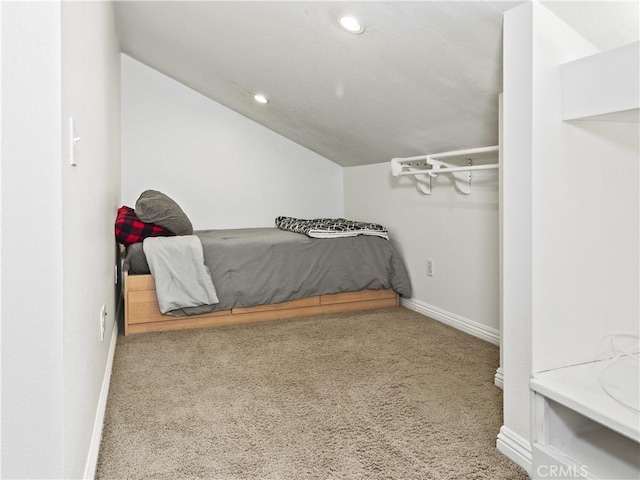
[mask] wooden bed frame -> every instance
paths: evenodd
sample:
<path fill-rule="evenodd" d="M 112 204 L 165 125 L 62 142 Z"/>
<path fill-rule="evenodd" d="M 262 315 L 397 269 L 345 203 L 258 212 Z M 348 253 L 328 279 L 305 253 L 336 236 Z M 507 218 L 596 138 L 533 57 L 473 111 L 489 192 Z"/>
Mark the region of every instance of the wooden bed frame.
<path fill-rule="evenodd" d="M 235 324 L 256 322 L 307 316 L 320 314 L 373 309 L 399 306 L 398 294 L 391 290 L 367 290 L 315 296 L 281 303 L 245 308 L 241 308 L 185 317 L 177 317 L 164 315 L 159 311 L 155 289 L 155 284 L 151 275 L 129 275 L 124 271 L 124 301 L 125 305 L 124 326 L 124 335 Z"/>

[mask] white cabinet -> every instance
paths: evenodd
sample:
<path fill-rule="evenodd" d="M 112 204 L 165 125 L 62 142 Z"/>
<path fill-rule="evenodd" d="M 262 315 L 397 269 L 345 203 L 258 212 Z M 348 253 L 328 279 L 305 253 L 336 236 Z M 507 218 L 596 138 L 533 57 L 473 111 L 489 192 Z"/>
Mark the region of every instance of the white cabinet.
<path fill-rule="evenodd" d="M 615 353 L 599 357 L 605 359 L 571 365 L 576 359 L 569 354 L 580 340 L 580 333 L 574 331 L 574 338 L 563 337 L 567 346 L 566 352 L 555 355 L 556 359 L 564 358 L 568 365 L 534 373 L 530 385 L 532 393 L 532 434 L 533 478 L 578 478 L 612 480 L 640 480 L 640 368 L 638 356 L 627 356 L 612 363 Z M 626 46 L 582 58 L 560 65 L 562 101 L 562 120 L 573 121 L 640 123 L 640 41 Z M 620 327 L 620 318 L 602 318 L 603 330 L 613 332 Z M 554 323 L 534 323 L 534 328 L 547 328 Z M 583 302 L 587 305 L 593 304 L 593 299 L 583 298 Z M 610 285 L 603 285 L 602 295 L 606 295 Z M 593 337 L 585 336 L 595 351 L 596 345 L 591 344 Z M 620 126 L 610 128 L 628 131 L 628 127 Z M 613 162 L 621 160 L 612 154 L 609 160 Z M 593 235 L 603 235 L 594 228 Z M 630 314 L 627 319 L 637 323 Z M 585 330 L 594 325 L 584 325 Z"/>
<path fill-rule="evenodd" d="M 616 333 L 638 333 L 640 316 L 640 143 L 638 130 L 640 50 L 638 41 L 604 53 L 539 2 L 526 2 L 504 13 L 504 98 L 503 183 L 503 284 L 504 424 L 498 439 L 498 449 L 523 466 L 535 478 L 639 478 L 638 414 L 612 399 L 600 387 L 598 376 L 586 375 L 583 369 L 601 367 L 603 345 Z M 639 374 L 637 370 L 615 385 L 620 394 Z M 638 392 L 637 382 L 627 393 Z"/>
<path fill-rule="evenodd" d="M 609 360 L 595 362 L 553 370 L 535 375 L 531 382 L 533 394 L 532 427 L 533 436 L 534 478 L 578 478 L 620 480 L 637 480 L 640 476 L 640 413 L 625 405 L 639 404 L 640 380 L 637 375 L 637 358 L 628 357 L 610 367 Z M 617 400 L 607 394 L 601 386 L 601 381 L 607 385 Z M 603 369 L 607 370 L 601 380 Z"/>

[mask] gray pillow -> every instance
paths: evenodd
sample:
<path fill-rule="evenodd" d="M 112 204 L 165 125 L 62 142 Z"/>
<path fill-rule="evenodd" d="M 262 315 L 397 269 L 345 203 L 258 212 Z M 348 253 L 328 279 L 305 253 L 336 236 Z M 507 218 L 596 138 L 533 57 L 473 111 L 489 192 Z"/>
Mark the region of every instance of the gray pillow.
<path fill-rule="evenodd" d="M 135 214 L 141 221 L 158 225 L 167 229 L 177 235 L 189 235 L 193 234 L 193 227 L 191 222 L 184 212 L 176 202 L 166 195 L 158 191 L 152 190 L 147 190 L 140 195 L 135 205 Z"/>

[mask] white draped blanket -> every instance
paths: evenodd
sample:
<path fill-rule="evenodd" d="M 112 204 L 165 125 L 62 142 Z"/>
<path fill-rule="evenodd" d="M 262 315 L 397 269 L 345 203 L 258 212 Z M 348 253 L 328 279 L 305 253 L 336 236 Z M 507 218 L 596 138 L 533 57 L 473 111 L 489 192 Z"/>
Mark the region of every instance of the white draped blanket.
<path fill-rule="evenodd" d="M 146 238 L 143 243 L 144 252 L 148 262 L 150 271 L 155 281 L 157 298 L 160 310 L 163 314 L 171 314 L 171 311 L 189 307 L 194 307 L 219 303 L 215 288 L 208 267 L 205 265 L 201 241 L 196 235 L 187 236 L 161 237 Z"/>

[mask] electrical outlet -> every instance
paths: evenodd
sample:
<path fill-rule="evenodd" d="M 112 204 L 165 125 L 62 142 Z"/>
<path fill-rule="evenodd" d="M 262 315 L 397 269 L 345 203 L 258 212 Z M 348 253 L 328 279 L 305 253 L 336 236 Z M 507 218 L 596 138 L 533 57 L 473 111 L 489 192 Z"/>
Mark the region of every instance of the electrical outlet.
<path fill-rule="evenodd" d="M 434 275 L 434 264 L 433 260 L 428 259 L 427 262 L 427 276 L 433 277 Z"/>
<path fill-rule="evenodd" d="M 102 342 L 104 339 L 105 330 L 105 326 L 107 317 L 106 304 L 103 304 L 100 311 L 100 341 Z"/>

